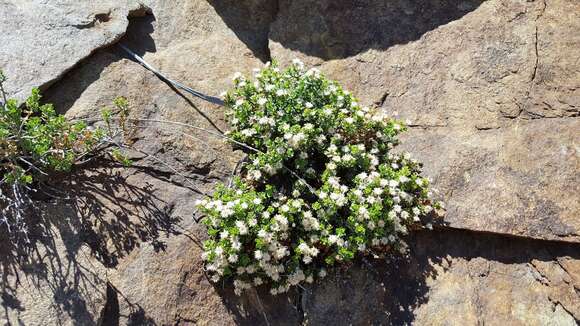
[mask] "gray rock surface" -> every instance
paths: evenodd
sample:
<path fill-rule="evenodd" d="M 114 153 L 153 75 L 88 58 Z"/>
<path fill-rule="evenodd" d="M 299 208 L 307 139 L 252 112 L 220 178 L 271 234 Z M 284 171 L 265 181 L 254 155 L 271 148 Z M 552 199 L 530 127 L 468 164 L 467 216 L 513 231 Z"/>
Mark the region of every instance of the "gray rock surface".
<path fill-rule="evenodd" d="M 328 325 L 388 324 L 447 325 L 484 324 L 529 325 L 574 325 L 580 317 L 580 271 L 578 187 L 578 52 L 578 9 L 575 1 L 532 2 L 520 1 L 405 1 L 383 2 L 186 0 L 143 2 L 150 10 L 148 15 L 130 18 L 114 39 L 87 47 L 88 37 L 58 40 L 93 54 L 81 61 L 49 68 L 54 72 L 12 79 L 14 90 L 55 82 L 46 90 L 46 98 L 70 118 L 94 117 L 119 94 L 129 98 L 132 118 L 179 121 L 210 130 L 226 130 L 222 108 L 179 93 L 127 57 L 117 46 L 102 47 L 127 32 L 118 42 L 125 44 L 167 75 L 211 96 L 229 88 L 234 71 L 250 72 L 272 56 L 284 62 L 300 56 L 345 85 L 369 105 L 374 103 L 411 120 L 412 127 L 403 140 L 403 147 L 425 163 L 425 173 L 433 178 L 448 208 L 446 222 L 452 227 L 411 235 L 409 256 L 362 261 L 336 271 L 315 287 L 274 298 L 262 292 L 236 298 L 227 284 L 211 285 L 203 273 L 199 244 L 205 231 L 194 219 L 194 199 L 211 192 L 216 182 L 226 180 L 241 154 L 205 132 L 161 123 L 139 123 L 130 137 L 134 147 L 159 159 L 132 151 L 135 164 L 130 170 L 102 162 L 87 167 L 53 184 L 73 197 L 44 204 L 44 223 L 52 236 L 37 237 L 27 259 L 16 259 L 8 253 L 26 249 L 0 245 L 0 269 L 2 277 L 0 323 L 35 325 Z M 84 1 L 55 6 L 38 1 L 32 3 L 45 10 L 27 11 L 10 19 L 51 11 L 50 22 L 68 22 L 67 11 L 95 13 L 93 2 Z M 123 21 L 135 7 L 132 3 L 102 3 L 102 9 Z M 59 27 L 46 27 L 39 21 L 27 26 L 21 22 L 24 35 L 59 35 Z M 110 36 L 100 23 L 83 30 L 96 38 Z M 15 68 L 6 69 L 11 76 L 27 70 L 1 54 L 0 61 Z M 45 47 L 46 55 L 66 57 L 60 49 Z M 30 42 L 29 49 L 38 51 L 44 46 Z M 499 232 L 493 235 L 468 230 Z"/>
<path fill-rule="evenodd" d="M 130 0 L 83 1 L 65 0 L 46 1 L 40 0 L 0 0 L 0 45 L 0 67 L 8 77 L 6 89 L 10 96 L 23 101 L 33 87 L 45 88 L 61 77 L 78 62 L 92 54 L 94 50 L 112 44 L 124 35 L 128 22 L 128 16 L 139 16 L 145 14 L 146 8 L 136 1 Z"/>

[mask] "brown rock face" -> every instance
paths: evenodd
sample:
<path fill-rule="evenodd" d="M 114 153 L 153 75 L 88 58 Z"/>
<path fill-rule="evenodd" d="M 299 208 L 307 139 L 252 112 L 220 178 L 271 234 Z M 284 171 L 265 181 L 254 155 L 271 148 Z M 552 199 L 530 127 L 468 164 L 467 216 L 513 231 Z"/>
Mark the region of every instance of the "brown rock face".
<path fill-rule="evenodd" d="M 272 56 L 286 62 L 296 56 L 320 65 L 322 70 L 345 84 L 368 105 L 375 104 L 408 120 L 411 127 L 403 142 L 403 147 L 425 163 L 426 173 L 431 176 L 448 208 L 446 222 L 452 227 L 574 242 L 579 242 L 580 216 L 578 159 L 580 86 L 579 55 L 574 49 L 580 47 L 580 37 L 572 31 L 579 28 L 580 8 L 575 1 L 530 2 L 516 1 L 458 2 L 453 1 L 379 4 L 375 2 L 337 5 L 335 1 L 294 1 L 281 8 L 270 35 Z M 306 40 L 296 37 L 304 25 L 313 32 L 301 34 Z"/>
<path fill-rule="evenodd" d="M 405 1 L 223 0 L 143 1 L 149 15 L 124 20 L 136 5 L 130 2 L 102 2 L 97 12 L 92 1 L 50 5 L 43 1 L 0 1 L 0 9 L 19 6 L 20 13 L 0 22 L 1 40 L 20 53 L 43 50 L 47 56 L 67 59 L 40 61 L 31 54 L 26 65 L 0 50 L 0 63 L 13 79 L 13 94 L 57 80 L 46 92 L 46 99 L 71 118 L 94 117 L 119 94 L 129 98 L 132 118 L 185 122 L 212 131 L 227 129 L 221 108 L 177 91 L 131 60 L 116 46 L 102 47 L 118 40 L 165 74 L 212 97 L 231 86 L 230 78 L 236 70 L 246 73 L 273 58 L 285 63 L 296 57 L 318 66 L 323 72 L 342 83 L 368 105 L 377 105 L 411 122 L 401 147 L 425 163 L 425 174 L 431 177 L 447 207 L 446 227 L 409 236 L 409 255 L 362 260 L 335 272 L 311 289 L 296 289 L 286 296 L 273 297 L 262 291 L 235 298 L 228 284 L 211 284 L 204 275 L 200 254 L 205 229 L 195 221 L 194 199 L 211 192 L 217 181 L 226 181 L 240 156 L 220 139 L 202 131 L 164 123 L 142 122 L 135 125 L 131 140 L 139 151 L 129 153 L 136 163 L 129 169 L 98 161 L 53 184 L 55 195 L 72 198 L 42 201 L 42 220 L 30 247 L 20 248 L 0 243 L 0 269 L 2 277 L 0 323 L 32 325 L 368 325 L 502 325 L 576 325 L 580 317 L 580 228 L 578 142 L 580 94 L 580 7 L 578 1 L 531 1 L 477 0 Z M 84 28 L 81 36 L 69 37 L 58 24 L 69 21 L 68 12 L 91 14 L 111 11 L 111 21 Z M 62 46 L 48 46 L 39 41 L 25 44 L 5 32 L 16 22 L 22 35 L 44 35 Z M 28 66 L 43 66 L 42 71 L 26 74 Z M 107 29 L 120 16 L 114 35 Z M 27 25 L 20 17 L 41 17 Z M 48 25 L 38 13 L 50 13 Z"/>

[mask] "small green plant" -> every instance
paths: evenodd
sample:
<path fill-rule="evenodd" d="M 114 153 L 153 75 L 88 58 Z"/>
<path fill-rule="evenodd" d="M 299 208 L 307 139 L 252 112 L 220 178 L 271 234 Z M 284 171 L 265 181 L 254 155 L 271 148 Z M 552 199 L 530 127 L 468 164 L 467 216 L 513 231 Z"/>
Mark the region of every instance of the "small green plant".
<path fill-rule="evenodd" d="M 214 282 L 224 279 L 233 279 L 236 294 L 240 294 L 246 289 L 264 284 L 269 286 L 272 294 L 286 292 L 291 286 L 311 282 L 326 275 L 327 268 L 351 261 L 359 256 L 405 249 L 402 237 L 411 229 L 429 226 L 424 217 L 440 205 L 430 199 L 429 180 L 421 176 L 421 164 L 405 153 L 394 153 L 393 148 L 398 144 L 397 135 L 406 129 L 402 122 L 388 117 L 380 111 L 360 106 L 355 98 L 336 83 L 327 79 L 316 69 L 305 70 L 302 62 L 297 61 L 282 72 L 275 64 L 256 71 L 255 81 L 248 80 L 239 73 L 234 76 L 235 88 L 225 95 L 226 113 L 231 124 L 230 141 L 247 152 L 248 162 L 231 187 L 220 185 L 211 199 L 200 200 L 197 205 L 203 213 L 209 236 L 203 255 L 206 269 Z"/>
<path fill-rule="evenodd" d="M 30 191 L 34 191 L 37 183 L 46 179 L 54 173 L 70 171 L 75 164 L 87 159 L 87 157 L 101 149 L 113 146 L 111 156 L 127 166 L 130 162 L 115 145 L 110 113 L 102 113 L 108 129 L 90 128 L 83 121 L 75 122 L 67 121 L 63 115 L 57 114 L 52 104 L 40 104 L 41 95 L 38 89 L 34 89 L 24 104 L 20 104 L 14 99 L 7 99 L 3 86 L 6 78 L 0 71 L 0 91 L 2 99 L 0 108 L 0 232 L 6 231 L 10 234 L 17 232 L 27 233 L 22 213 L 31 201 L 28 195 Z M 127 115 L 128 107 L 126 100 L 118 99 L 114 101 L 124 117 Z"/>
<path fill-rule="evenodd" d="M 1 166 L 2 180 L 7 183 L 31 183 L 34 175 L 46 175 L 52 171 L 69 171 L 78 157 L 94 149 L 103 136 L 101 132 L 89 130 L 84 122 L 69 123 L 63 116 L 56 113 L 52 105 L 39 103 L 40 95 L 38 89 L 34 89 L 24 105 L 20 106 L 15 100 L 8 100 L 2 107 L 0 111 L 0 152 L 2 156 Z"/>

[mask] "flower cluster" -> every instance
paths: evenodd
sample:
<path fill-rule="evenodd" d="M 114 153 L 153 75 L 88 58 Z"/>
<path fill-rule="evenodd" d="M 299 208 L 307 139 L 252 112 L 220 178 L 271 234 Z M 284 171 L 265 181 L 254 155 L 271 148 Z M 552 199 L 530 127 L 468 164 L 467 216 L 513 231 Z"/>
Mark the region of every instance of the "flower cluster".
<path fill-rule="evenodd" d="M 198 201 L 209 235 L 203 256 L 207 271 L 216 282 L 223 278 L 233 278 L 237 295 L 251 287 L 267 284 L 272 294 L 285 293 L 291 286 L 325 277 L 328 267 L 353 260 L 358 255 L 405 248 L 401 238 L 411 229 L 424 226 L 422 219 L 439 204 L 430 201 L 429 180 L 421 176 L 421 164 L 405 153 L 401 154 L 391 151 L 397 144 L 397 135 L 406 129 L 402 122 L 388 117 L 382 112 L 359 105 L 354 97 L 335 82 L 326 79 L 315 67 L 307 71 L 301 62 L 297 61 L 282 72 L 275 64 L 255 71 L 255 80 L 250 80 L 238 73 L 234 77 L 235 88 L 225 95 L 227 114 L 232 127 L 228 137 L 248 154 L 248 162 L 231 187 L 219 186 L 212 198 Z"/>

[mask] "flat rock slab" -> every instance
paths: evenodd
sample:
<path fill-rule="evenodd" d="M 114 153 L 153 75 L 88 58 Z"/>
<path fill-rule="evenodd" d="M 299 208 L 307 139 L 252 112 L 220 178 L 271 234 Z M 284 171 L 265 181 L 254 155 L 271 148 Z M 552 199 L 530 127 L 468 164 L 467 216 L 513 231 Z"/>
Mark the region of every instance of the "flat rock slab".
<path fill-rule="evenodd" d="M 47 1 L 39 0 L 0 0 L 0 45 L 0 67 L 8 78 L 6 89 L 9 96 L 22 100 L 26 98 L 33 87 L 46 88 L 81 60 L 89 56 L 94 50 L 113 43 L 123 36 L 127 28 L 129 15 L 143 15 L 147 9 L 136 1 L 128 0 L 118 1 L 114 0 L 98 1 L 82 0 L 78 1 L 64 0 Z"/>
<path fill-rule="evenodd" d="M 580 165 L 578 147 L 580 140 L 580 71 L 577 66 L 580 61 L 580 2 L 567 0 L 549 1 L 472 1 L 416 2 L 396 1 L 386 4 L 370 1 L 339 3 L 332 1 L 281 1 L 279 13 L 270 33 L 272 56 L 287 64 L 295 56 L 318 66 L 329 76 L 340 81 L 367 105 L 376 105 L 408 122 L 411 130 L 403 137 L 402 147 L 423 162 L 426 174 L 434 179 L 434 185 L 447 207 L 446 224 L 451 227 L 554 240 L 580 242 Z"/>

